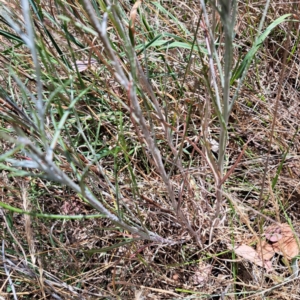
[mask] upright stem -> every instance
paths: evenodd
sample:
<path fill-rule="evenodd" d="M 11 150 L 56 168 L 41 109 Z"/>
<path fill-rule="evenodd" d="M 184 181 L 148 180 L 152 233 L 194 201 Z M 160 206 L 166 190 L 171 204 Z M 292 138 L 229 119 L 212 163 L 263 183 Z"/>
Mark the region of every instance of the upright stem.
<path fill-rule="evenodd" d="M 221 176 L 223 176 L 224 170 L 224 163 L 226 150 L 226 146 L 228 137 L 228 132 L 227 128 L 230 110 L 230 86 L 231 72 L 233 52 L 233 41 L 234 21 L 236 13 L 235 11 L 236 9 L 235 1 L 220 0 L 220 5 L 221 9 L 220 14 L 224 31 L 225 38 L 224 45 L 225 43 L 224 64 L 224 78 L 223 97 L 222 114 L 224 122 L 225 123 L 221 123 L 221 127 L 219 141 L 219 150 L 218 165 Z M 217 206 L 216 213 L 219 214 L 222 201 L 222 181 L 216 184 L 217 189 L 216 193 L 217 197 Z"/>

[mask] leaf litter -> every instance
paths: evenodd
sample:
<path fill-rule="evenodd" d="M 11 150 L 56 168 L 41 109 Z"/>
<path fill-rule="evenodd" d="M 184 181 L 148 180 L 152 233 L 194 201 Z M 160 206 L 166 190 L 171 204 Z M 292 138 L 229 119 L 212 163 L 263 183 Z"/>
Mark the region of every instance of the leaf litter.
<path fill-rule="evenodd" d="M 293 259 L 293 258 L 299 254 L 299 246 L 294 233 L 289 224 L 286 223 L 278 225 L 277 224 L 269 226 L 265 231 L 265 240 L 260 240 L 257 244 L 256 251 L 253 247 L 243 244 L 234 248 L 234 252 L 239 256 L 257 265 L 265 268 L 267 272 L 271 272 L 273 269 L 271 260 L 275 254 L 281 255 L 289 260 Z"/>
<path fill-rule="evenodd" d="M 295 235 L 289 224 L 286 223 L 279 225 L 272 225 L 266 229 L 266 239 L 272 246 L 275 252 L 276 253 L 282 255 L 288 259 L 290 260 L 299 254 L 299 248 L 298 243 L 295 237 Z"/>

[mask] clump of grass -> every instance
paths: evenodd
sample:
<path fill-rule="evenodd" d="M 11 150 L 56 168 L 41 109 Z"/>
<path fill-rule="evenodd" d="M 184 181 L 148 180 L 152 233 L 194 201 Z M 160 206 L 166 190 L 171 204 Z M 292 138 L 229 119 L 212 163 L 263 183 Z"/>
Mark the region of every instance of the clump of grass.
<path fill-rule="evenodd" d="M 79 299 L 86 297 L 130 297 L 132 287 L 150 297 L 154 292 L 166 297 L 169 285 L 175 288 L 169 295 L 178 297 L 192 293 L 196 297 L 202 297 L 192 285 L 200 286 L 206 295 L 226 295 L 236 297 L 256 294 L 255 283 L 261 282 L 262 270 L 251 270 L 261 274 L 253 276 L 250 290 L 242 290 L 241 283 L 247 281 L 238 263 L 227 264 L 228 259 L 236 259 L 228 244 L 242 243 L 262 226 L 249 219 L 252 213 L 270 220 L 265 211 L 271 203 L 282 203 L 274 197 L 291 145 L 284 149 L 279 137 L 278 141 L 285 157 L 273 166 L 270 162 L 276 118 L 269 134 L 270 119 L 264 120 L 266 113 L 272 118 L 275 114 L 257 98 L 253 99 L 256 89 L 250 66 L 258 68 L 267 61 L 256 62 L 264 54 L 263 43 L 291 18 L 290 14 L 274 15 L 273 21 L 267 24 L 268 2 L 259 20 L 239 7 L 237 1 L 186 3 L 178 1 L 178 10 L 158 2 L 138 1 L 133 6 L 126 1 L 113 2 L 97 1 L 67 2 L 56 0 L 55 5 L 23 0 L 14 10 L 1 6 L 1 35 L 5 41 L 2 51 L 6 66 L 2 71 L 3 84 L 0 90 L 3 106 L 1 138 L 5 141 L 0 158 L 4 178 L 9 175 L 15 182 L 6 181 L 6 187 L 17 185 L 22 194 L 0 203 L 7 230 L 4 238 L 10 251 L 14 241 L 19 249 L 10 254 L 4 244 L 1 251 L 8 285 L 7 293 L 18 294 L 16 286 L 24 274 L 41 293 L 62 300 L 66 291 Z M 240 48 L 247 39 L 246 34 L 238 26 L 243 12 L 255 26 L 246 54 Z M 273 199 L 269 202 L 261 179 L 258 175 L 264 167 L 265 175 L 275 176 L 270 186 Z M 222 274 L 234 282 L 223 294 L 225 282 L 211 283 Z M 94 288 L 95 268 L 103 275 L 98 290 Z M 256 148 L 259 143 L 268 159 L 265 167 Z M 24 255 L 21 268 L 12 259 L 19 251 Z M 15 267 L 18 280 L 12 280 L 10 269 Z M 186 7 L 194 18 L 188 25 Z M 208 272 L 200 275 L 198 268 L 204 265 Z M 277 218 L 285 209 L 276 205 Z M 260 203 L 256 206 L 247 200 L 252 197 Z M 20 225 L 19 219 L 25 220 L 25 232 Z M 267 289 L 267 280 L 263 280 L 261 289 Z M 258 135 L 262 127 L 266 138 Z M 149 278 L 139 277 L 144 270 Z M 43 234 L 35 232 L 34 227 L 43 230 Z M 276 172 L 267 172 L 272 165 Z M 45 194 L 34 193 L 42 189 Z M 61 259 L 69 260 L 65 266 Z M 289 59 L 295 52 L 295 45 Z M 26 236 L 26 242 L 19 241 Z"/>

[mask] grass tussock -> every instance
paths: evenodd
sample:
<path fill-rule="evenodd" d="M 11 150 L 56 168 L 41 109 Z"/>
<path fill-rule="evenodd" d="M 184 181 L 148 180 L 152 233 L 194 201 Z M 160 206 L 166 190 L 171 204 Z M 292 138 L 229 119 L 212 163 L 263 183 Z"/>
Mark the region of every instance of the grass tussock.
<path fill-rule="evenodd" d="M 298 4 L 214 1 L 104 1 L 100 0 L 50 1 L 17 1 L 0 3 L 0 112 L 0 194 L 1 236 L 0 299 L 299 299 L 298 255 L 291 257 L 288 252 L 291 242 L 297 254 L 300 210 L 299 164 L 299 35 L 299 17 L 295 14 Z M 258 250 L 273 246 L 277 247 L 272 257 L 251 258 L 250 251 L 259 256 Z M 281 223 L 288 227 L 289 239 L 281 230 Z M 240 253 L 244 245 L 249 253 Z"/>

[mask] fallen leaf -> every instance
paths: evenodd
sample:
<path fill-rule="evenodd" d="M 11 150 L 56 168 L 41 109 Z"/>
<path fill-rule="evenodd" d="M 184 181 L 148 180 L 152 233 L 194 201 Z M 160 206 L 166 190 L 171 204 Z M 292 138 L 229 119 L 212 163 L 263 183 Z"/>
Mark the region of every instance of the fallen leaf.
<path fill-rule="evenodd" d="M 257 244 L 256 250 L 259 255 L 260 258 L 265 261 L 266 259 L 267 261 L 269 260 L 273 257 L 276 252 L 274 251 L 277 249 L 274 249 L 273 245 L 269 244 L 267 241 L 263 240 Z"/>
<path fill-rule="evenodd" d="M 277 253 L 282 255 L 288 259 L 290 260 L 299 254 L 299 247 L 296 239 L 292 230 L 289 225 L 290 224 L 284 223 L 280 228 L 280 233 L 283 237 L 277 242 L 272 244 L 276 252 Z"/>
<path fill-rule="evenodd" d="M 270 260 L 266 260 L 268 261 L 264 261 L 264 266 L 267 272 L 271 272 L 273 270 L 272 263 Z"/>
<path fill-rule="evenodd" d="M 271 271 L 272 269 L 272 267 L 271 262 L 270 262 L 266 260 L 262 260 L 259 255 L 257 251 L 253 248 L 247 245 L 242 244 L 242 245 L 239 246 L 234 248 L 235 253 L 245 259 L 250 261 L 259 266 L 264 267 L 267 271 Z"/>
<path fill-rule="evenodd" d="M 282 239 L 283 235 L 282 237 L 281 230 L 281 226 L 277 225 L 272 225 L 266 229 L 266 234 L 265 232 L 266 239 L 270 241 L 271 242 L 276 242 Z"/>

